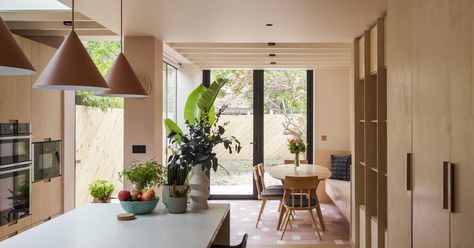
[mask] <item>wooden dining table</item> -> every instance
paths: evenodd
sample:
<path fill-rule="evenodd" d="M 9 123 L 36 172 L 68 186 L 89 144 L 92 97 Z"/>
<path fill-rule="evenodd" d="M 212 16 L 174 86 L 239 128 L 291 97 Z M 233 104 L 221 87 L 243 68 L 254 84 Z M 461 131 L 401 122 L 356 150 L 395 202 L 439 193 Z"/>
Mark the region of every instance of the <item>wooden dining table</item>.
<path fill-rule="evenodd" d="M 268 170 L 269 175 L 276 179 L 281 180 L 283 183 L 286 176 L 299 177 L 317 176 L 320 181 L 331 178 L 331 171 L 327 168 L 323 166 L 312 164 L 301 164 L 298 168 L 293 164 L 282 164 L 280 165 L 276 165 L 272 167 Z M 285 210 L 285 208 L 281 208 L 280 214 L 277 226 L 279 230 L 280 229 Z M 323 231 L 326 230 L 325 226 L 324 221 L 321 221 L 321 226 Z"/>

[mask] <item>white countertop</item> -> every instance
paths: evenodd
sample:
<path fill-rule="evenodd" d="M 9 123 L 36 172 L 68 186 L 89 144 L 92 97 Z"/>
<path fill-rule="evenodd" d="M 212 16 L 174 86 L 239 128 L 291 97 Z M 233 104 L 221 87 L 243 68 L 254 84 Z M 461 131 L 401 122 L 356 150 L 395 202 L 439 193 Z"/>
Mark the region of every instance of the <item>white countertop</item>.
<path fill-rule="evenodd" d="M 133 248 L 137 247 L 150 248 L 154 247 L 173 248 L 202 248 L 207 247 L 212 243 L 217 232 L 229 211 L 229 204 L 210 204 L 208 210 L 194 211 L 189 211 L 183 214 L 169 214 L 164 206 L 160 203 L 152 214 L 146 215 L 137 215 L 137 219 L 130 221 L 120 221 L 116 220 L 116 214 L 124 212 L 119 204 L 91 204 L 81 207 L 15 236 L 0 243 L 0 248 L 109 248 Z"/>

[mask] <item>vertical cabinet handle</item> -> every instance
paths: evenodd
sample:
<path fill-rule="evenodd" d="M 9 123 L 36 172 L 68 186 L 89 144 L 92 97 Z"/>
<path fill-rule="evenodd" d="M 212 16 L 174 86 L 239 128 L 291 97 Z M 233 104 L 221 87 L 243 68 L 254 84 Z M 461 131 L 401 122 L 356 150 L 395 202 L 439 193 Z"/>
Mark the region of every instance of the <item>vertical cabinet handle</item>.
<path fill-rule="evenodd" d="M 448 172 L 449 162 L 447 161 L 443 161 L 443 168 L 442 166 L 443 171 L 442 198 L 442 208 L 444 209 L 448 209 Z"/>
<path fill-rule="evenodd" d="M 407 191 L 411 191 L 412 189 L 412 155 L 411 153 L 407 153 L 406 158 L 406 189 Z"/>
<path fill-rule="evenodd" d="M 449 188 L 449 197 L 450 195 L 449 203 L 450 201 L 449 208 L 449 212 L 451 213 L 455 212 L 455 165 L 454 163 L 450 163 L 450 169 L 449 173 L 450 177 Z"/>

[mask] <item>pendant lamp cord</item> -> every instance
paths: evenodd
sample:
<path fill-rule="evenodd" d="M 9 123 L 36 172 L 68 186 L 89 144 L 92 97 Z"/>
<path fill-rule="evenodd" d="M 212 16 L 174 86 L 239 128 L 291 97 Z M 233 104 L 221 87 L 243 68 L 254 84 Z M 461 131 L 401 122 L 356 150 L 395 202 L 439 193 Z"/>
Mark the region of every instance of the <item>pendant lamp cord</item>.
<path fill-rule="evenodd" d="M 75 25 L 75 2 L 76 1 L 72 0 L 72 31 L 74 31 Z"/>
<path fill-rule="evenodd" d="M 121 0 L 120 3 L 121 3 L 120 6 L 120 13 L 121 11 L 120 20 L 120 44 L 122 54 L 123 52 L 123 0 Z"/>

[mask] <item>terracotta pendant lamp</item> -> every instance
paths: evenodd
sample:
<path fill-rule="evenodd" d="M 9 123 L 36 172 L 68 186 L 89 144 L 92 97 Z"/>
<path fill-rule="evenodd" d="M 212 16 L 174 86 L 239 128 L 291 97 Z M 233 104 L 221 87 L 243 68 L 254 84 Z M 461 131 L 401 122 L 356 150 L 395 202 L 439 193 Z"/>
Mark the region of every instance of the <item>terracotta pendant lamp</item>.
<path fill-rule="evenodd" d="M 41 88 L 55 90 L 90 90 L 107 89 L 109 88 L 107 84 L 92 60 L 74 30 L 75 23 L 74 18 L 74 0 L 72 0 L 72 31 L 59 48 L 41 74 L 38 78 L 33 86 L 35 88 Z"/>
<path fill-rule="evenodd" d="M 26 75 L 30 75 L 36 72 L 34 68 L 20 47 L 11 33 L 9 29 L 1 17 L 0 18 L 0 75 L 8 75 L 13 76 Z"/>
<path fill-rule="evenodd" d="M 121 0 L 121 20 L 120 41 L 121 51 L 114 63 L 107 74 L 105 79 L 111 89 L 105 90 L 96 91 L 96 95 L 105 96 L 123 97 L 132 98 L 139 98 L 146 97 L 147 93 L 138 78 L 130 64 L 123 53 L 123 0 Z"/>

